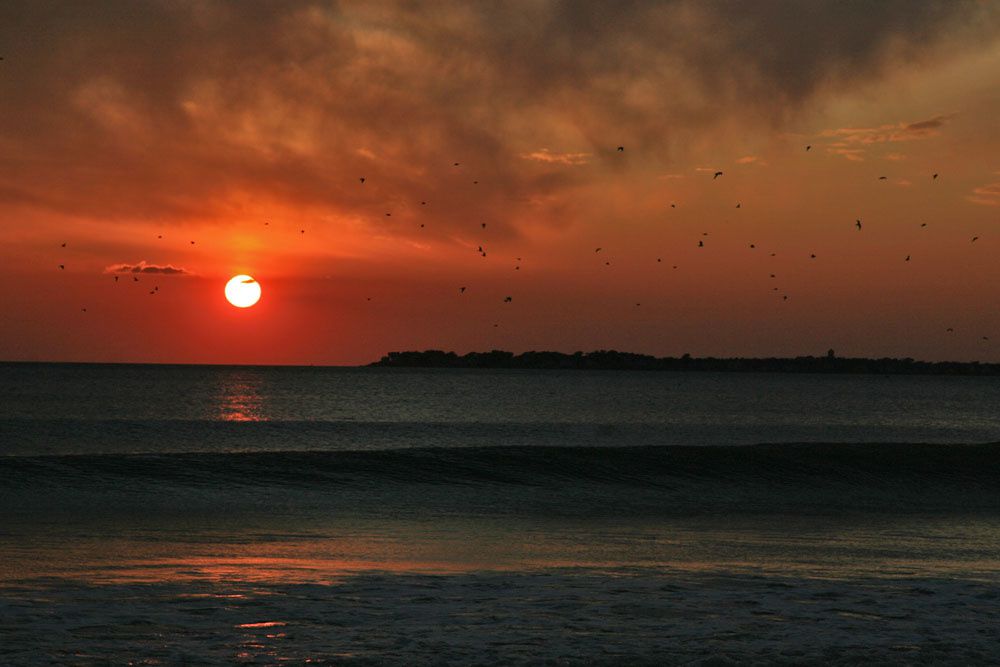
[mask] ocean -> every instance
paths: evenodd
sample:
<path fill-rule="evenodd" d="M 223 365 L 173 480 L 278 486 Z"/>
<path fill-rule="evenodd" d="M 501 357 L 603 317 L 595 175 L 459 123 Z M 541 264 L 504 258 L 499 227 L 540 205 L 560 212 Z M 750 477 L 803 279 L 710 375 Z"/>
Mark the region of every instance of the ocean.
<path fill-rule="evenodd" d="M 1000 403 L 1000 377 L 106 365 L 0 364 L 0 665 L 207 664 L 727 664 L 990 663 L 1000 651 Z"/>

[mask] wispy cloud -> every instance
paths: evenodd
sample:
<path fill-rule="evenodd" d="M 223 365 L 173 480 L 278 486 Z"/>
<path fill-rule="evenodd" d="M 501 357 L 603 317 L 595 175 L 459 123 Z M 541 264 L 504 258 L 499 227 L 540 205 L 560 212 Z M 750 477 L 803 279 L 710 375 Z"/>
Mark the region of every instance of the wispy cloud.
<path fill-rule="evenodd" d="M 134 264 L 121 263 L 108 266 L 104 269 L 104 273 L 133 273 L 154 274 L 177 275 L 191 275 L 191 272 L 183 268 L 170 265 L 159 265 L 148 263 L 144 260 Z"/>
<path fill-rule="evenodd" d="M 530 153 L 520 155 L 524 159 L 542 162 L 569 165 L 573 166 L 587 164 L 591 155 L 590 153 L 581 152 L 575 153 L 555 153 L 546 148 L 541 149 Z"/>
<path fill-rule="evenodd" d="M 967 197 L 967 200 L 977 204 L 989 206 L 1000 206 L 1000 182 L 993 183 L 977 187 L 973 189 L 972 194 Z"/>
<path fill-rule="evenodd" d="M 930 119 L 914 122 L 903 122 L 892 124 L 886 124 L 875 127 L 844 128 L 828 129 L 821 132 L 820 136 L 826 138 L 834 138 L 845 144 L 856 144 L 865 145 L 902 142 L 925 139 L 941 135 L 941 128 L 953 118 L 955 114 L 936 116 Z"/>
<path fill-rule="evenodd" d="M 840 143 L 834 144 L 826 148 L 826 151 L 831 154 L 840 156 L 851 161 L 864 161 L 864 150 L 860 148 L 849 148 Z"/>
<path fill-rule="evenodd" d="M 736 160 L 737 164 L 745 165 L 752 164 L 759 166 L 766 166 L 767 163 L 761 158 L 758 156 L 753 155 L 749 155 L 740 158 Z"/>

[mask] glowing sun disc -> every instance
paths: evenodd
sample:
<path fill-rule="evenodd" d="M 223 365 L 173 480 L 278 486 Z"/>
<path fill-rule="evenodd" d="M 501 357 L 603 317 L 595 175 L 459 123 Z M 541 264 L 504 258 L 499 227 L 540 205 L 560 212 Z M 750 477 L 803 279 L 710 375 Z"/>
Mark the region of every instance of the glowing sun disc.
<path fill-rule="evenodd" d="M 261 288 L 259 283 L 252 277 L 248 275 L 242 274 L 233 277 L 227 283 L 225 287 L 225 295 L 227 300 L 234 306 L 241 308 L 246 308 L 252 306 L 257 303 L 261 295 Z"/>

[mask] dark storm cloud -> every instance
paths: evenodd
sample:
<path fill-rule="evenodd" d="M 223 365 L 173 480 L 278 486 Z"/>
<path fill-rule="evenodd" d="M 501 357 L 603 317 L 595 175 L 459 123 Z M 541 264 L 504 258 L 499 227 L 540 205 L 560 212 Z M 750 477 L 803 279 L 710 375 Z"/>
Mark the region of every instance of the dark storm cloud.
<path fill-rule="evenodd" d="M 150 264 L 144 261 L 141 261 L 135 264 L 122 263 L 109 266 L 105 268 L 104 273 L 132 273 L 153 274 L 176 275 L 190 275 L 190 272 L 183 268 L 177 267 L 170 265 L 160 265 Z"/>
<path fill-rule="evenodd" d="M 821 93 L 875 80 L 888 65 L 911 59 L 914 67 L 937 54 L 939 43 L 972 48 L 996 37 L 997 6 L 973 1 L 937 2 L 914 0 L 861 1 L 661 2 L 360 3 L 346 7 L 320 2 L 131 2 L 73 3 L 30 0 L 0 6 L 0 147 L 0 204 L 42 207 L 66 214 L 111 219 L 205 219 L 227 215 L 254 196 L 326 213 L 376 220 L 390 231 L 405 223 L 417 201 L 447 202 L 447 211 L 436 210 L 443 228 L 483 217 L 502 233 L 529 201 L 580 183 L 614 162 L 614 146 L 621 143 L 645 148 L 645 160 L 668 162 L 691 138 L 734 116 L 763 126 L 774 125 Z"/>

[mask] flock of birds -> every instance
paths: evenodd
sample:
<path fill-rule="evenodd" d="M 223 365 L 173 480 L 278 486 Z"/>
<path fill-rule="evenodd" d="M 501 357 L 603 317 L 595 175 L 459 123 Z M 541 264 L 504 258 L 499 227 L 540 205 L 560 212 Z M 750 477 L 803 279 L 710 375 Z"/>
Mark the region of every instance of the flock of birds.
<path fill-rule="evenodd" d="M 483 258 L 487 258 L 487 252 L 483 244 L 479 244 L 476 248 L 477 253 Z M 726 175 L 723 170 L 713 170 L 712 175 L 713 182 Z M 854 225 L 857 232 L 862 232 L 864 225 L 861 218 L 856 218 Z M 159 293 L 159 286 L 155 284 L 149 292 L 150 297 Z M 462 285 L 457 288 L 460 295 L 465 294 L 468 289 L 468 285 Z M 514 298 L 510 295 L 506 295 L 502 300 L 504 304 L 511 304 Z M 697 240 L 697 248 L 706 248 L 705 238 Z M 514 270 L 520 270 L 522 258 L 517 256 Z M 135 274 L 136 270 L 132 269 L 132 282 L 140 282 L 139 276 Z M 364 186 L 369 179 L 362 175 L 358 180 L 360 185 Z M 604 247 L 596 247 L 593 252 L 598 255 L 603 251 Z M 617 152 L 625 153 L 625 145 L 618 145 Z M 937 181 L 940 173 L 933 173 L 930 180 Z M 781 294 L 781 300 L 786 302 L 789 298 L 789 294 Z M 887 181 L 888 177 L 880 174 L 878 181 Z M 479 224 L 481 230 L 487 229 L 487 223 L 483 222 Z M 907 254 L 902 261 L 911 262 L 911 255 Z M 115 283 L 119 283 L 120 275 L 112 275 Z M 811 151 L 813 145 L 805 145 L 805 152 Z M 970 242 L 974 243 L 979 240 L 979 236 L 973 236 Z M 816 253 L 810 253 L 809 258 L 813 260 L 817 259 Z M 737 201 L 734 208 L 741 209 L 743 204 Z M 427 200 L 420 200 L 420 206 L 427 206 Z M 386 211 L 383 216 L 392 217 L 392 211 Z M 954 333 L 954 327 L 949 327 L 945 330 L 949 333 Z M 454 162 L 452 166 L 456 168 L 461 166 L 461 162 Z M 749 249 L 756 249 L 756 244 L 750 242 Z M 604 261 L 605 266 L 611 266 L 611 259 Z M 670 202 L 670 208 L 677 208 L 676 202 Z M 65 264 L 58 264 L 59 270 L 65 270 Z M 775 273 L 770 273 L 768 278 L 773 279 L 777 277 Z M 306 229 L 302 228 L 298 233 L 302 235 L 306 234 Z M 662 257 L 656 257 L 656 263 L 662 263 Z M 926 228 L 928 223 L 921 223 L 920 228 Z M 703 232 L 702 237 L 709 237 L 709 232 Z M 773 287 L 772 292 L 780 292 L 778 287 Z M 62 242 L 61 247 L 66 248 L 68 242 Z M 478 185 L 479 180 L 472 180 L 473 185 Z M 419 223 L 419 228 L 424 228 L 426 223 Z M 190 245 L 196 245 L 195 240 L 189 240 Z M 270 222 L 264 221 L 263 226 L 270 226 Z M 982 340 L 989 340 L 989 336 L 982 336 Z M 156 239 L 163 239 L 163 235 L 159 234 Z M 635 302 L 636 307 L 641 306 L 641 302 Z M 369 296 L 365 299 L 370 302 L 373 298 Z M 82 311 L 87 313 L 87 308 L 83 306 Z M 494 323 L 493 327 L 498 327 L 500 323 Z M 772 252 L 769 256 L 773 257 L 777 254 Z M 675 263 L 672 268 L 679 268 Z"/>

